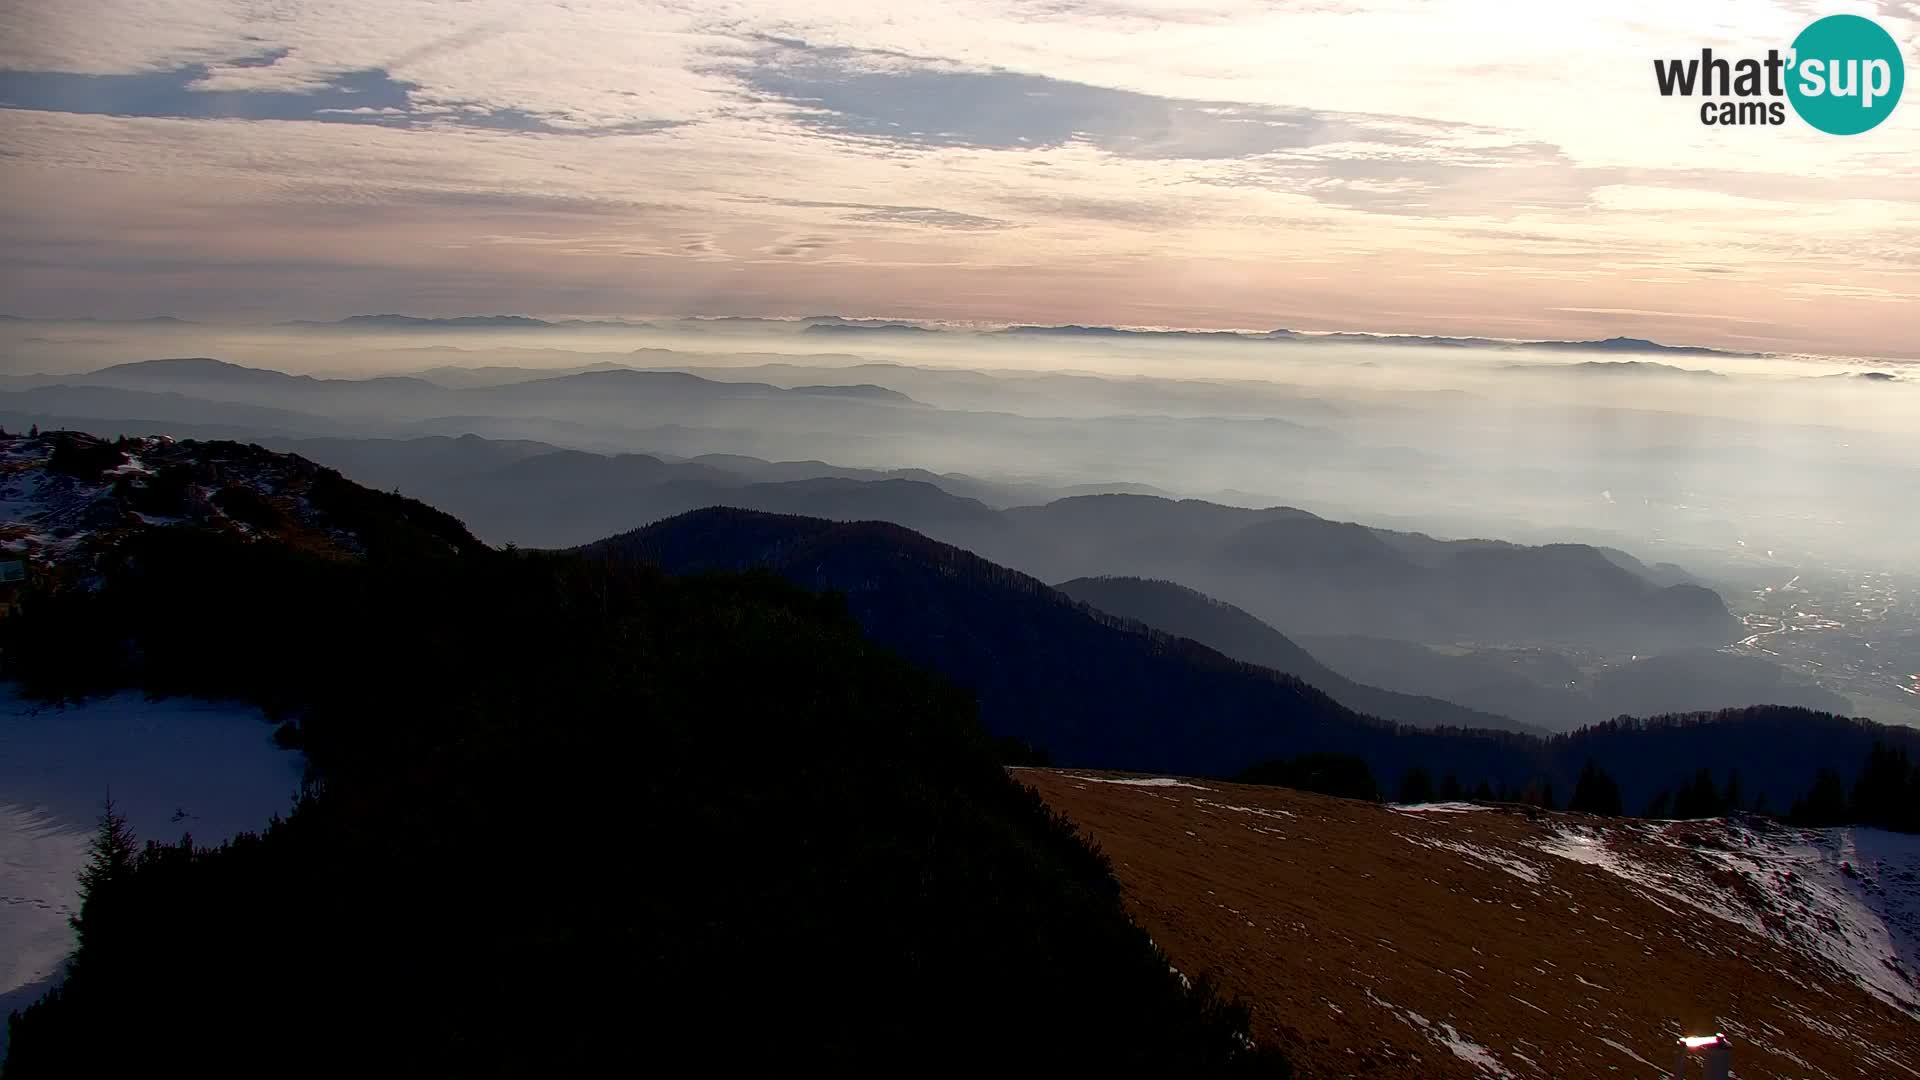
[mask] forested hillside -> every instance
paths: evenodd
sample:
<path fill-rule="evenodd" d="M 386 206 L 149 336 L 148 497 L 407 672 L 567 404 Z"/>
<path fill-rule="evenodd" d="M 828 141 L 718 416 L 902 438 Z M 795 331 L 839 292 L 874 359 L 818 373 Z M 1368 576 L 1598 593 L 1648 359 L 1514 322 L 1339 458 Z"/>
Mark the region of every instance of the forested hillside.
<path fill-rule="evenodd" d="M 106 860 L 82 910 L 80 949 L 64 990 L 15 1019 L 8 1079 L 190 1069 L 200 1075 L 334 1075 L 363 1070 L 420 1075 L 580 1075 L 688 1059 L 708 1068 L 775 1062 L 845 1068 L 1024 1062 L 1077 1068 L 1145 1065 L 1181 1073 L 1245 1064 L 1283 1073 L 1285 1064 L 1250 1053 L 1238 1035 L 1243 1016 L 1184 984 L 1124 914 L 1104 861 L 1000 769 L 964 695 L 868 644 L 834 598 L 811 596 L 763 575 L 678 580 L 575 556 L 393 553 L 349 559 L 185 527 L 128 536 L 94 588 L 47 594 L 1 626 L 8 672 L 48 696 L 117 686 L 259 698 L 283 719 L 282 740 L 305 748 L 313 771 L 302 802 L 263 834 L 212 851 L 168 844 Z"/>
<path fill-rule="evenodd" d="M 1524 783 L 1538 766 L 1534 744 L 1508 732 L 1415 731 L 1355 712 L 1298 678 L 1228 658 L 1202 645 L 1088 608 L 1033 578 L 897 526 L 875 522 L 844 523 L 725 509 L 695 512 L 581 549 L 588 554 L 624 557 L 683 575 L 764 567 L 810 589 L 843 593 L 849 609 L 873 639 L 975 693 L 989 732 L 1028 741 L 1060 764 L 1225 776 L 1276 754 L 1315 751 L 1356 753 L 1392 773 L 1417 764 Z"/>
<path fill-rule="evenodd" d="M 1793 708 L 1762 706 L 1607 723 L 1546 739 L 1513 732 L 1399 726 L 1348 708 L 1301 679 L 1229 658 L 1199 643 L 1091 609 L 1033 578 L 902 528 L 878 522 L 841 523 L 724 508 L 690 513 L 583 549 L 657 565 L 675 574 L 765 568 L 812 590 L 842 592 L 853 615 L 873 639 L 978 695 L 983 722 L 994 735 L 1025 740 L 1060 765 L 1145 770 L 1224 777 L 1276 758 L 1333 753 L 1362 758 L 1390 798 L 1403 790 L 1410 775 L 1423 783 L 1412 792 L 1499 793 L 1564 804 L 1587 760 L 1598 757 L 1626 792 L 1628 811 L 1641 813 L 1660 791 L 1705 769 L 1718 790 L 1739 776 L 1737 809 L 1761 804 L 1779 812 L 1811 790 L 1823 769 L 1852 783 L 1876 742 L 1920 754 L 1920 731 Z"/>

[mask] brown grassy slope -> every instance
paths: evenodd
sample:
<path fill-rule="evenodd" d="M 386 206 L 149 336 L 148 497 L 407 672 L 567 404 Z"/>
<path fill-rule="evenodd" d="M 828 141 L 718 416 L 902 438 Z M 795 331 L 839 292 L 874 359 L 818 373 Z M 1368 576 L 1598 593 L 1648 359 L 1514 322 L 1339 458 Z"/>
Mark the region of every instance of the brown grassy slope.
<path fill-rule="evenodd" d="M 1208 972 L 1252 1007 L 1254 1038 L 1286 1048 L 1305 1077 L 1655 1077 L 1672 1068 L 1675 1037 L 1723 1030 L 1735 1038 L 1738 1077 L 1920 1077 L 1920 1021 L 1871 996 L 1837 968 L 1592 866 L 1555 857 L 1536 848 L 1570 826 L 1594 826 L 1623 846 L 1645 843 L 1635 828 L 1564 814 L 1533 821 L 1517 809 L 1423 814 L 1279 789 L 1197 781 L 1191 786 L 1129 786 L 1086 779 L 1100 774 L 1020 769 L 1015 774 L 1086 831 L 1111 857 L 1131 912 L 1184 973 Z"/>

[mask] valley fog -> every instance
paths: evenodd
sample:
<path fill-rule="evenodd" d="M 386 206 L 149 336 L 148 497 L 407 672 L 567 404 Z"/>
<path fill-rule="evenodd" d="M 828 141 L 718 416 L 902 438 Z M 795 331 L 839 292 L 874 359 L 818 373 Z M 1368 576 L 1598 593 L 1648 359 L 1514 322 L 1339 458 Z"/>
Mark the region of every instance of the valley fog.
<path fill-rule="evenodd" d="M 8 322 L 0 424 L 262 442 L 462 515 L 489 542 L 570 546 L 717 502 L 834 518 L 888 519 L 1052 582 L 1115 573 L 1173 580 L 1238 605 L 1288 634 L 1320 638 L 1314 654 L 1388 689 L 1450 697 L 1499 716 L 1603 719 L 1615 708 L 1706 708 L 1766 699 L 1920 722 L 1913 494 L 1920 492 L 1920 363 L 1833 357 L 1745 355 L 1628 340 L 1522 343 L 1275 332 L 1267 335 L 1038 326 L 947 327 L 819 317 L 812 319 L 662 319 L 642 324 L 376 317 L 302 326 Z M 1096 493 L 1193 500 L 1231 509 L 1293 508 L 1385 536 L 1396 556 L 1428 564 L 1464 547 L 1414 549 L 1432 539 L 1594 545 L 1658 586 L 1710 587 L 1731 618 L 1678 628 L 1667 614 L 1569 609 L 1558 623 L 1543 613 L 1474 614 L 1479 592 L 1461 583 L 1398 585 L 1351 546 L 1333 542 L 1334 571 L 1300 559 L 1294 540 L 1281 570 L 1247 560 L 1224 531 L 1178 523 L 1152 526 L 1153 502 L 1062 525 L 1057 500 Z M 1463 646 L 1482 664 L 1515 646 L 1556 648 L 1585 697 L 1546 705 L 1524 687 L 1478 697 L 1455 686 L 1464 672 L 1341 636 Z M 1643 655 L 1685 648 L 1718 651 L 1712 671 L 1632 669 L 1660 686 L 1651 696 L 1607 674 Z M 1567 563 L 1530 570 L 1558 584 L 1592 568 Z M 1343 588 L 1378 591 L 1357 608 Z"/>
<path fill-rule="evenodd" d="M 324 379 L 418 378 L 460 393 L 420 395 L 416 384 L 348 396 L 200 389 L 209 401 L 286 410 L 275 418 L 206 411 L 193 421 L 278 435 L 474 434 L 533 439 L 579 450 L 680 455 L 731 453 L 867 468 L 917 468 L 1046 485 L 1143 484 L 1177 495 L 1252 507 L 1279 504 L 1442 535 L 1615 543 L 1649 556 L 1729 569 L 1863 567 L 1906 574 L 1920 568 L 1904 529 L 1920 479 L 1920 365 L 1912 361 L 1756 356 L 1710 351 L 1434 346 L 1312 339 L 1270 340 L 1101 331 L 1018 334 L 739 319 L 664 321 L 652 327 L 385 331 L 164 325 L 11 323 L 5 328 L 7 391 L 39 390 L 9 410 L 21 415 L 70 407 L 79 418 L 140 419 L 141 401 L 65 401 L 47 387 L 87 384 L 97 368 L 165 357 L 206 357 Z M 546 396 L 537 406 L 486 397 L 485 389 L 597 368 L 664 370 L 781 387 L 876 385 L 912 400 L 843 401 L 819 410 L 677 400 L 661 407 L 622 396 Z"/>

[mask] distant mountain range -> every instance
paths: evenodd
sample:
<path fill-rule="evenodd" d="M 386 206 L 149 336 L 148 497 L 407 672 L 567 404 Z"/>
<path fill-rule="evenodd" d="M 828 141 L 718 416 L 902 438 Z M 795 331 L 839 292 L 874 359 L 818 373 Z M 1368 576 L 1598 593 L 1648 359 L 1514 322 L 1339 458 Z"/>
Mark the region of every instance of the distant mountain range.
<path fill-rule="evenodd" d="M 295 319 L 274 325 L 311 330 L 511 330 L 600 329 L 655 330 L 731 327 L 795 330 L 811 335 L 900 337 L 939 334 L 982 334 L 999 336 L 1153 341 L 1342 343 L 1403 346 L 1747 357 L 1761 355 L 1706 347 L 1669 345 L 1641 338 L 1618 336 L 1606 339 L 1514 341 L 1490 338 L 1338 332 L 1307 332 L 1280 328 L 1263 332 L 1122 327 L 1073 324 L 1050 325 L 1022 324 L 981 331 L 923 325 L 913 321 L 817 315 L 795 320 L 736 316 L 688 317 L 667 320 L 577 319 L 550 320 L 526 315 L 502 314 L 438 317 L 386 313 L 354 315 L 332 320 Z M 139 323 L 187 323 L 170 315 L 128 320 L 72 319 L 30 319 L 0 314 L 0 321 Z"/>
<path fill-rule="evenodd" d="M 1655 362 L 1633 360 L 1629 361 L 1589 361 L 1570 364 L 1506 364 L 1507 370 L 1552 373 L 1604 375 L 1670 375 L 1712 378 L 1726 378 L 1724 374 L 1712 370 L 1683 368 Z M 1662 347 L 1663 351 L 1676 352 L 1688 352 L 1693 350 Z"/>
<path fill-rule="evenodd" d="M 1262 334 L 1252 334 L 1236 331 L 1218 331 L 1163 329 L 1136 329 L 1068 324 L 1052 326 L 1038 325 L 1014 325 L 994 332 L 1007 335 L 1094 338 L 1147 338 L 1177 340 L 1227 341 L 1240 342 L 1279 340 L 1300 337 L 1292 331 L 1278 329 Z"/>
<path fill-rule="evenodd" d="M 1667 353 L 1689 355 L 1710 355 L 1740 357 L 1754 357 L 1762 354 L 1694 346 L 1673 346 L 1638 338 L 1618 336 L 1612 338 L 1584 341 L 1537 341 L 1514 343 L 1502 343 L 1505 347 L 1567 351 L 1586 351 L 1632 353 Z M 1462 339 L 1469 343 L 1476 343 L 1484 339 Z"/>
<path fill-rule="evenodd" d="M 447 317 L 422 317 L 397 314 L 369 314 L 351 316 L 331 321 L 292 320 L 279 325 L 301 327 L 402 329 L 543 329 L 557 325 L 542 319 L 518 315 L 494 315 Z"/>
<path fill-rule="evenodd" d="M 483 414 L 540 415 L 560 407 L 582 416 L 600 414 L 632 422 L 650 416 L 670 422 L 707 407 L 785 402 L 802 415 L 837 406 L 915 406 L 907 395 L 876 385 L 778 387 L 765 383 L 716 381 L 681 372 L 643 371 L 621 366 L 593 365 L 560 374 L 539 372 L 502 382 L 476 377 L 450 387 L 411 375 L 357 379 L 319 378 L 233 364 L 197 356 L 117 364 L 88 373 L 50 377 L 12 377 L 0 385 L 20 388 L 0 399 L 0 409 L 71 416 L 125 416 L 151 420 L 234 425 L 252 422 L 252 415 L 230 406 L 276 409 L 279 424 L 290 431 L 324 435 L 351 429 L 352 425 L 333 416 L 342 412 L 376 419 L 412 419 Z M 99 399 L 103 390 L 121 394 L 106 413 Z"/>
<path fill-rule="evenodd" d="M 1621 336 L 1595 340 L 1552 340 L 1516 341 L 1476 337 L 1450 337 L 1342 332 L 1307 332 L 1281 329 L 1259 332 L 1120 327 L 1076 324 L 1050 325 L 1019 324 L 986 331 L 944 329 L 905 321 L 859 320 L 816 317 L 802 321 L 805 334 L 856 336 L 914 336 L 934 333 L 1067 339 L 1248 343 L 1355 344 L 1484 349 L 1748 357 L 1760 355 L 1705 347 L 1668 345 L 1645 339 Z"/>
<path fill-rule="evenodd" d="M 1050 581 L 1097 575 L 1169 580 L 1232 601 L 1284 633 L 1370 636 L 1440 643 L 1560 642 L 1649 652 L 1726 643 L 1736 628 L 1722 601 L 1709 590 L 1582 544 L 1526 546 L 1483 540 L 1445 541 L 1324 518 L 1288 507 L 1257 509 L 1116 493 L 1114 485 L 1073 499 L 1032 490 L 1028 506 L 975 480 L 912 470 L 837 470 L 825 465 L 777 474 L 693 465 L 683 456 L 569 454 L 503 464 L 482 453 L 471 470 L 449 455 L 426 458 L 447 470 L 434 476 L 408 464 L 411 493 L 446 504 L 493 540 L 564 546 L 714 504 L 899 523 Z M 422 378 L 324 379 L 189 358 L 121 364 L 48 384 L 29 379 L 0 396 L 0 420 L 22 426 L 66 417 L 114 431 L 151 429 L 273 438 L 351 437 L 394 430 L 490 434 L 653 430 L 665 446 L 754 448 L 754 433 L 784 430 L 818 444 L 817 432 L 850 445 L 963 438 L 1005 447 L 1054 445 L 1059 428 L 1021 416 L 932 409 L 872 380 L 885 376 L 862 367 L 851 386 L 715 380 L 683 372 L 604 368 L 450 388 Z M 1330 442 L 1326 432 L 1270 418 L 1246 421 L 1247 436 L 1310 461 Z M 1115 439 L 1186 431 L 1148 418 L 1122 418 L 1110 424 Z M 1235 422 L 1211 419 L 1205 436 L 1219 439 Z"/>
<path fill-rule="evenodd" d="M 1764 703 L 1849 713 L 1850 702 L 1770 663 L 1711 652 L 1740 634 L 1722 599 L 1684 569 L 1600 546 L 1440 539 L 1278 507 L 1256 508 L 1173 498 L 1147 484 L 1052 485 L 922 469 L 859 468 L 741 453 L 595 453 L 564 449 L 547 438 L 367 437 L 392 430 L 547 434 L 534 418 L 580 412 L 613 425 L 777 421 L 928 437 L 949 417 L 892 388 L 894 383 L 939 394 L 1041 384 L 1051 393 L 1124 394 L 1126 382 L 1073 375 L 996 376 L 871 364 L 845 369 L 846 386 L 809 382 L 839 369 L 774 364 L 698 375 L 597 363 L 562 372 L 507 367 L 429 378 L 327 379 L 192 358 L 120 364 L 51 385 L 26 376 L 1 380 L 0 418 L 9 430 L 57 426 L 249 440 L 300 453 L 380 490 L 401 492 L 449 509 L 489 542 L 564 548 L 707 507 L 722 506 L 843 521 L 888 521 L 1078 593 L 1087 578 L 1151 579 L 1230 624 L 1205 598 L 1231 600 L 1234 626 L 1081 595 L 1099 608 L 1194 638 L 1235 658 L 1302 676 L 1346 705 L 1402 723 L 1560 730 L 1617 715 Z M 1556 651 L 1569 647 L 1654 658 L 1582 672 Z"/>
<path fill-rule="evenodd" d="M 31 317 L 0 314 L 0 323 L 90 324 L 107 325 L 152 325 L 156 326 L 179 325 L 199 325 L 171 315 L 161 315 L 118 319 L 90 317 Z"/>
<path fill-rule="evenodd" d="M 702 507 L 719 505 L 848 521 L 889 521 L 996 556 L 998 562 L 1065 580 L 1063 591 L 1104 611 L 1196 639 L 1234 658 L 1299 675 L 1356 708 L 1405 723 L 1512 726 L 1504 717 L 1536 729 L 1561 730 L 1617 715 L 1768 702 L 1848 713 L 1851 704 L 1768 663 L 1697 651 L 1684 660 L 1643 661 L 1590 682 L 1555 652 L 1516 649 L 1436 650 L 1377 631 L 1369 637 L 1339 637 L 1312 623 L 1307 603 L 1279 606 L 1299 644 L 1253 615 L 1169 582 L 1086 579 L 1110 567 L 1181 554 L 1172 537 L 1204 545 L 1261 520 L 1292 517 L 1307 540 L 1323 531 L 1335 547 L 1351 538 L 1387 549 L 1383 564 L 1364 562 L 1331 580 L 1362 583 L 1378 565 L 1399 566 L 1407 612 L 1392 613 L 1393 592 L 1357 585 L 1354 610 L 1329 621 L 1336 626 L 1372 609 L 1396 626 L 1414 626 L 1439 586 L 1426 574 L 1464 554 L 1507 564 L 1465 604 L 1485 626 L 1518 606 L 1545 634 L 1580 633 L 1621 619 L 1623 604 L 1651 605 L 1608 636 L 1638 639 L 1643 653 L 1676 628 L 1660 612 L 1661 595 L 1701 598 L 1710 608 L 1714 596 L 1678 566 L 1644 563 L 1619 550 L 1562 545 L 1568 564 L 1587 568 L 1598 581 L 1499 584 L 1542 550 L 1488 541 L 1455 542 L 1328 521 L 1297 511 L 1261 511 L 1152 497 L 1054 496 L 955 474 L 841 469 L 819 462 L 773 462 L 737 455 L 713 455 L 680 462 L 649 455 L 595 455 L 533 443 L 468 438 L 283 440 L 273 444 L 329 464 L 374 487 L 403 491 L 454 511 L 486 538 L 561 547 Z M 1197 579 L 1216 578 L 1222 597 L 1283 595 L 1288 575 L 1209 571 L 1203 545 L 1191 561 L 1158 563 Z M 1726 639 L 1727 621 L 1710 611 L 1695 629 Z M 1042 505 L 997 509 L 1022 496 L 1050 500 Z"/>
<path fill-rule="evenodd" d="M 607 361 L 556 368 L 531 368 L 500 365 L 461 366 L 455 365 L 441 365 L 414 372 L 415 376 L 448 388 L 460 389 L 478 386 L 498 385 L 589 372 L 627 369 L 633 366 Z"/>
<path fill-rule="evenodd" d="M 1726 642 L 1737 628 L 1720 597 L 1672 567 L 1649 567 L 1628 555 L 1574 543 L 1533 547 L 1488 540 L 1450 541 L 1326 519 L 1294 508 L 1253 509 L 1116 491 L 1079 495 L 1006 488 L 970 477 L 917 470 L 843 470 L 819 462 L 778 464 L 735 455 L 672 461 L 656 455 L 598 455 L 509 439 L 510 450 L 482 439 L 295 441 L 275 442 L 335 465 L 368 483 L 405 490 L 461 514 L 485 538 L 542 546 L 567 546 L 705 506 L 720 505 L 848 520 L 888 521 L 917 530 L 1051 581 L 1098 575 L 1164 579 L 1234 600 L 1285 633 L 1358 634 L 1423 641 L 1556 641 L 1629 646 L 1640 652 Z M 588 374 L 471 392 L 606 397 Z M 703 395 L 726 385 L 666 376 L 655 390 L 691 387 Z M 617 387 L 637 373 L 605 373 Z M 1008 505 L 1022 496 L 1043 500 L 1039 505 Z"/>
<path fill-rule="evenodd" d="M 597 363 L 557 374 L 524 367 L 474 372 L 468 385 L 407 375 L 365 380 L 316 378 L 189 357 L 118 365 L 49 385 L 23 376 L 0 381 L 0 423 L 19 431 L 34 423 L 119 432 L 241 438 L 301 453 L 381 490 L 398 490 L 453 511 L 490 542 L 565 548 L 704 507 L 725 506 L 838 520 L 892 522 L 1048 582 L 1105 576 L 1159 580 L 1226 600 L 1280 639 L 1305 648 L 1320 668 L 1287 663 L 1183 623 L 1179 630 L 1239 658 L 1401 697 L 1431 698 L 1462 711 L 1451 718 L 1343 690 L 1335 699 L 1398 721 L 1487 725 L 1489 717 L 1555 730 L 1616 714 L 1769 702 L 1849 712 L 1848 702 L 1766 663 L 1692 651 L 1689 659 L 1618 667 L 1590 680 L 1575 674 L 1523 679 L 1498 666 L 1522 647 L 1591 648 L 1626 656 L 1718 648 L 1740 634 L 1722 599 L 1679 566 L 1643 563 L 1622 551 L 1585 544 L 1522 545 L 1489 540 L 1446 540 L 1279 507 L 1256 508 L 1173 498 L 1147 484 L 1054 485 L 923 469 L 849 468 L 818 460 L 779 461 L 772 454 L 706 453 L 701 443 L 752 450 L 752 424 L 924 439 L 941 437 L 957 414 L 929 408 L 892 386 L 991 393 L 995 375 L 863 364 L 846 370 L 845 386 L 812 382 L 834 368 L 766 365 L 727 372 L 731 380 Z M 615 431 L 648 425 L 674 453 L 593 453 L 557 446 L 549 416 L 586 416 Z M 1042 373 L 998 381 L 1058 393 L 1124 394 L 1124 381 Z M 1036 422 L 1003 414 L 981 414 L 990 430 L 1023 436 Z M 676 425 L 698 423 L 727 429 L 683 451 Z M 491 437 L 384 437 L 393 431 L 485 432 Z M 1319 433 L 1290 426 L 1309 455 Z M 591 446 L 595 428 L 561 434 Z"/>
<path fill-rule="evenodd" d="M 454 390 L 419 379 L 329 380 L 251 369 L 203 359 L 121 365 L 85 376 L 83 385 L 39 386 L 0 395 L 0 414 L 9 418 L 131 416 L 183 434 L 227 434 L 240 427 L 296 433 L 266 440 L 312 453 L 362 479 L 447 505 L 491 540 L 560 547 L 714 504 L 902 524 L 1049 580 L 1118 575 L 1168 580 L 1233 600 L 1285 633 L 1352 634 L 1430 641 L 1625 643 L 1637 651 L 1725 643 L 1735 628 L 1720 598 L 1692 581 L 1586 545 L 1524 546 L 1484 540 L 1450 541 L 1336 521 L 1288 508 L 1254 509 L 1124 492 L 1124 484 L 1062 499 L 1062 489 L 1011 488 L 960 475 L 913 470 L 840 469 L 818 462 L 778 466 L 749 457 L 672 460 L 653 455 L 564 452 L 534 440 L 503 440 L 529 452 L 506 455 L 483 440 L 367 440 L 307 445 L 300 438 L 352 436 L 354 425 L 322 415 L 337 405 L 398 416 L 429 416 L 444 428 L 467 416 L 542 416 L 559 409 L 631 422 L 649 416 L 665 422 L 725 405 L 744 418 L 767 406 L 824 423 L 887 422 L 907 431 L 919 409 L 909 398 L 869 385 L 790 389 L 752 382 L 721 383 L 682 373 L 605 370 Z M 304 413 L 262 403 L 304 403 Z"/>
<path fill-rule="evenodd" d="M 911 324 L 893 323 L 818 322 L 806 325 L 802 333 L 811 334 L 876 335 L 915 335 L 936 333 L 931 328 Z"/>
<path fill-rule="evenodd" d="M 1342 332 L 1318 333 L 1278 329 L 1263 333 L 1119 328 L 1096 326 L 1065 325 L 1061 326 L 1012 326 L 993 333 L 1027 336 L 1184 340 L 1285 341 L 1312 344 L 1354 344 L 1511 350 L 1522 349 L 1556 351 L 1622 353 L 1662 353 L 1696 355 L 1746 356 L 1759 355 L 1695 346 L 1673 346 L 1638 338 L 1618 337 L 1596 340 L 1559 340 L 1515 341 L 1475 337 L 1449 337 Z"/>
<path fill-rule="evenodd" d="M 653 325 L 645 321 L 568 319 L 553 321 L 522 315 L 493 315 L 446 317 L 423 317 L 398 314 L 371 314 L 350 316 L 335 320 L 290 320 L 276 325 L 305 328 L 427 330 L 436 329 L 471 330 L 494 329 L 513 329 L 530 330 L 565 328 L 647 329 Z"/>

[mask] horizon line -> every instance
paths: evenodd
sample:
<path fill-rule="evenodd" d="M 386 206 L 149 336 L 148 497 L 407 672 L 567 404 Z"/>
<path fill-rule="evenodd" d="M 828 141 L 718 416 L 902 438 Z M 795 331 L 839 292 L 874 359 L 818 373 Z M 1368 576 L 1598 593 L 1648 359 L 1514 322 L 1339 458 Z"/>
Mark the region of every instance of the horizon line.
<path fill-rule="evenodd" d="M 128 327 L 151 325 L 263 329 L 336 326 L 358 319 L 392 318 L 436 322 L 524 319 L 564 329 L 568 323 L 602 323 L 606 329 L 650 327 L 653 320 L 681 322 L 756 322 L 800 324 L 833 320 L 847 323 L 909 326 L 935 333 L 992 333 L 1024 328 L 1067 330 L 1075 328 L 1143 334 L 1185 334 L 1235 336 L 1252 341 L 1286 341 L 1271 334 L 1294 334 L 1308 339 L 1348 335 L 1390 340 L 1483 341 L 1499 345 L 1560 344 L 1590 344 L 1614 341 L 1637 341 L 1665 350 L 1694 350 L 1724 355 L 1773 358 L 1803 356 L 1838 359 L 1920 360 L 1920 354 L 1912 357 L 1741 349 L 1722 346 L 1668 342 L 1627 332 L 1592 338 L 1512 338 L 1485 334 L 1394 332 L 1360 329 L 1299 329 L 1295 327 L 1224 327 L 1083 322 L 1044 323 L 992 320 L 952 320 L 899 316 L 817 313 L 805 315 L 757 315 L 690 313 L 659 313 L 645 314 L 482 312 L 469 314 L 425 315 L 391 311 L 354 313 L 331 319 L 303 317 L 258 321 L 188 318 L 168 313 L 122 317 L 87 315 L 23 315 L 0 312 L 0 322 L 22 322 L 106 325 Z"/>

